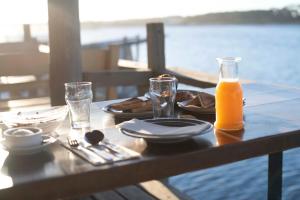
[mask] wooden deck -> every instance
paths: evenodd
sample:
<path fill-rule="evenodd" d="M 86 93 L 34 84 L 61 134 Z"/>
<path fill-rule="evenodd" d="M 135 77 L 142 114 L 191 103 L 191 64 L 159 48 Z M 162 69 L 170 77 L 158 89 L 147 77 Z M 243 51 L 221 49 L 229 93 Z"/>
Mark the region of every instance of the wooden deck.
<path fill-rule="evenodd" d="M 191 200 L 188 196 L 180 192 L 171 186 L 165 183 L 167 181 L 160 181 L 155 180 L 151 181 L 145 182 L 135 185 L 132 185 L 115 189 L 113 190 L 97 193 L 92 194 L 84 197 L 65 199 L 63 200 Z"/>

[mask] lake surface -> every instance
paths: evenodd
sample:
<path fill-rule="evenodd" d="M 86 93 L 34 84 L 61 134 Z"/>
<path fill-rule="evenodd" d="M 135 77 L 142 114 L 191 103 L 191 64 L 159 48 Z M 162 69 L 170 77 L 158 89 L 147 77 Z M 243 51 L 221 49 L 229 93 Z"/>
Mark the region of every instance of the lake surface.
<path fill-rule="evenodd" d="M 239 56 L 243 59 L 240 65 L 240 72 L 241 78 L 253 80 L 266 83 L 276 83 L 300 87 L 300 25 L 261 25 L 259 26 L 229 25 L 221 26 L 167 26 L 165 31 L 166 33 L 166 61 L 168 66 L 177 66 L 198 71 L 202 71 L 214 74 L 218 74 L 218 66 L 215 60 L 216 57 L 225 56 Z M 253 199 L 258 200 L 267 198 L 267 156 L 260 157 L 218 167 L 184 174 L 170 178 L 169 182 L 181 191 L 185 193 L 193 199 L 218 200 L 224 200 L 231 199 L 244 200 Z M 297 148 L 284 153 L 284 160 L 283 199 L 289 200 L 300 199 L 300 152 Z M 117 39 L 124 37 L 146 36 L 146 32 L 144 27 L 115 27 L 113 28 L 103 28 L 95 30 L 82 30 L 82 44 Z M 45 29 L 33 28 L 33 34 L 41 39 L 46 39 Z M 141 45 L 138 60 L 146 62 L 146 44 Z"/>

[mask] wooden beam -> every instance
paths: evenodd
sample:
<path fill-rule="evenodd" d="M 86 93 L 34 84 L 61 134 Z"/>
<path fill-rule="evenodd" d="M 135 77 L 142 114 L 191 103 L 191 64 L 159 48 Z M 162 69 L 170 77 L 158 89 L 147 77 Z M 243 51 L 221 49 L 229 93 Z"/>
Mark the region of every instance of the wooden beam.
<path fill-rule="evenodd" d="M 31 35 L 31 31 L 30 26 L 29 24 L 24 24 L 23 26 L 23 30 L 24 34 L 23 39 L 24 42 L 29 42 L 34 39 L 32 37 Z"/>
<path fill-rule="evenodd" d="M 14 42 L 0 43 L 0 53 L 2 54 L 15 53 L 19 53 L 37 52 L 40 50 L 38 49 L 39 43 L 35 40 L 30 40 L 32 41 L 20 42 Z"/>
<path fill-rule="evenodd" d="M 39 88 L 41 89 L 48 88 L 48 81 L 46 80 L 39 80 L 37 81 L 33 81 L 21 83 L 9 84 L 0 84 L 0 91 L 9 91 L 11 92 L 25 90 L 33 90 Z M 11 98 L 10 100 L 12 100 Z"/>
<path fill-rule="evenodd" d="M 207 74 L 207 76 L 203 75 L 203 74 L 195 72 L 196 71 L 189 71 L 189 74 L 188 71 L 184 70 L 187 73 L 182 73 L 182 71 L 180 70 L 176 70 L 176 72 L 173 68 L 173 70 L 166 70 L 165 73 L 167 74 L 174 75 L 179 81 L 179 83 L 181 83 L 185 84 L 202 88 L 206 88 L 215 87 L 217 83 L 217 82 L 214 78 L 213 80 L 213 76 Z M 201 76 L 196 76 L 199 75 L 200 75 L 201 74 Z"/>
<path fill-rule="evenodd" d="M 32 110 L 30 111 L 40 108 L 46 108 L 50 107 L 50 99 L 47 97 L 39 97 L 37 98 L 23 99 L 4 101 L 0 101 L 0 110 L 1 112 L 10 110 L 8 111 L 18 112 L 21 110 Z"/>
<path fill-rule="evenodd" d="M 64 87 L 64 82 L 81 81 L 82 77 L 81 68 L 81 55 L 80 32 L 80 26 L 78 4 L 78 0 L 48 0 L 49 28 L 50 59 L 50 89 L 51 105 L 58 105 L 65 104 L 64 95 L 65 92 Z"/>
<path fill-rule="evenodd" d="M 157 73 L 163 73 L 165 70 L 165 54 L 164 33 L 164 28 L 163 23 L 149 23 L 151 24 L 147 24 L 147 43 L 148 63 L 148 68 Z"/>
<path fill-rule="evenodd" d="M 89 72 L 84 72 L 83 75 L 83 80 L 93 82 L 94 87 L 95 85 L 104 87 L 111 86 L 118 86 L 123 85 L 121 86 L 130 85 L 148 85 L 149 81 L 149 78 L 153 76 L 152 72 L 150 71 L 138 71 L 128 70 L 116 71 L 112 70 L 110 71 Z"/>
<path fill-rule="evenodd" d="M 121 46 L 112 44 L 108 46 L 109 50 L 108 59 L 107 67 L 108 66 L 110 70 L 118 70 L 118 60 L 120 56 L 120 47 Z M 109 99 L 114 99 L 118 98 L 118 94 L 117 89 L 116 87 L 107 87 L 106 90 L 106 98 Z"/>
<path fill-rule="evenodd" d="M 0 54 L 1 77 L 2 76 L 17 76 L 36 75 L 40 75 L 47 74 L 49 70 L 49 58 L 48 54 L 36 52 L 32 52 L 28 51 L 30 52 L 14 53 Z"/>

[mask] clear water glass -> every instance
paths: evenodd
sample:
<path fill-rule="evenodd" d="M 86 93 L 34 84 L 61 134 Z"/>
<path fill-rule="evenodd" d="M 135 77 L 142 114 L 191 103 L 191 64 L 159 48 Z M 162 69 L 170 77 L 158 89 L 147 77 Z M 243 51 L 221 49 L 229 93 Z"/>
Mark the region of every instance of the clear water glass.
<path fill-rule="evenodd" d="M 90 107 L 92 100 L 93 96 L 92 91 L 92 83 L 90 82 L 71 82 L 69 83 L 65 83 L 65 100 L 69 108 L 69 112 L 70 120 L 72 128 L 78 129 L 82 128 L 86 128 L 90 126 Z"/>
<path fill-rule="evenodd" d="M 166 77 L 164 78 L 150 78 L 150 84 L 149 93 L 152 101 L 153 109 L 153 117 L 156 118 L 170 118 L 174 117 L 174 108 L 176 93 L 176 89 L 177 79 L 174 77 Z"/>

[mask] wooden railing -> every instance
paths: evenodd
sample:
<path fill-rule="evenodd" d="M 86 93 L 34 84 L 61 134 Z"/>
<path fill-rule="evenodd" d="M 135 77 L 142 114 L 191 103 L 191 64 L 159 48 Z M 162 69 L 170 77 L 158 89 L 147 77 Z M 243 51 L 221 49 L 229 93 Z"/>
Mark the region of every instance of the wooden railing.
<path fill-rule="evenodd" d="M 18 51 L 15 53 L 8 52 L 0 54 L 0 110 L 8 109 L 9 105 L 4 102 L 9 101 L 31 99 L 36 99 L 35 104 L 39 104 L 37 97 L 38 98 L 50 97 L 49 90 L 49 53 L 42 53 L 36 50 L 29 50 L 29 49 L 22 51 Z M 82 54 L 83 70 L 90 73 L 97 72 L 101 70 L 118 70 L 117 66 L 119 49 L 117 45 L 112 45 L 108 48 L 104 49 L 82 49 Z M 116 92 L 115 87 L 113 88 L 109 87 L 106 91 L 106 95 L 116 99 Z M 58 72 L 56 76 L 61 76 Z"/>
<path fill-rule="evenodd" d="M 165 51 L 164 28 L 162 23 L 147 24 L 147 43 L 148 63 L 139 63 L 131 61 L 119 60 L 118 52 L 118 47 L 113 45 L 109 49 L 105 51 L 97 49 L 84 49 L 81 54 L 81 58 L 83 69 L 80 69 L 82 75 L 80 80 L 89 81 L 93 82 L 93 88 L 94 92 L 98 87 L 109 87 L 107 94 L 108 99 L 117 98 L 115 86 L 136 86 L 140 96 L 148 89 L 148 81 L 150 77 L 154 77 L 165 73 L 173 75 L 182 83 L 202 88 L 212 87 L 216 85 L 217 77 L 203 73 L 186 70 L 178 67 L 166 67 L 165 62 Z M 52 105 L 65 104 L 61 100 L 61 92 L 55 92 L 54 88 L 59 87 L 64 89 L 63 83 L 70 81 L 68 77 L 68 70 L 76 70 L 76 68 L 71 68 L 66 71 L 60 69 L 71 65 L 73 61 L 68 61 L 64 62 L 65 59 L 72 59 L 74 55 L 70 55 L 61 57 L 58 53 L 65 53 L 57 48 L 52 49 L 50 44 L 50 54 L 33 51 L 29 53 L 5 54 L 0 54 L 0 64 L 1 76 L 18 76 L 33 75 L 36 80 L 22 83 L 6 84 L 0 84 L 0 91 L 11 91 L 12 94 L 9 100 L 21 98 L 27 98 L 21 95 L 16 95 L 25 89 L 30 90 L 39 89 L 45 91 L 44 95 L 49 95 L 48 88 L 52 88 L 50 95 Z M 35 97 L 42 93 L 31 92 L 29 97 Z M 45 80 L 45 75 L 50 73 L 50 86 L 48 83 L 47 75 Z M 58 62 L 54 61 L 53 56 L 57 56 Z M 54 63 L 58 65 L 53 67 Z M 62 43 L 67 42 L 61 40 Z M 78 72 L 71 72 L 76 74 Z"/>
<path fill-rule="evenodd" d="M 119 85 L 123 86 L 130 85 L 137 85 L 140 96 L 148 89 L 149 79 L 150 77 L 154 77 L 164 73 L 170 74 L 176 76 L 179 82 L 190 85 L 202 88 L 213 87 L 216 85 L 217 79 L 215 76 L 208 75 L 208 74 L 193 72 L 186 70 L 179 70 L 179 68 L 170 68 L 166 67 L 165 62 L 165 46 L 164 25 L 161 23 L 154 23 L 150 24 L 147 24 L 147 44 L 148 62 L 147 64 L 130 61 L 123 60 L 119 61 L 119 67 L 124 68 L 126 70 L 114 71 L 84 72 L 83 73 L 83 80 L 92 81 L 95 86 L 115 86 Z"/>

